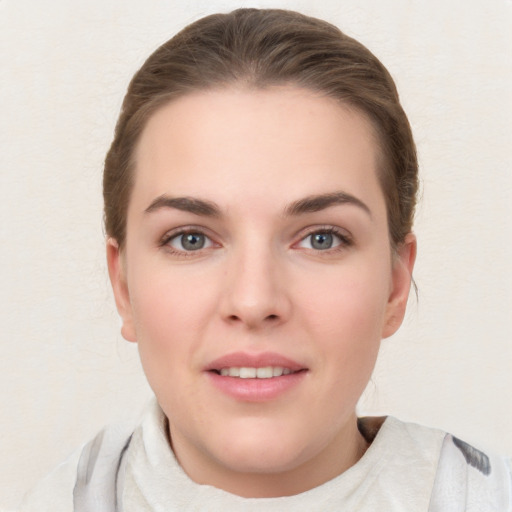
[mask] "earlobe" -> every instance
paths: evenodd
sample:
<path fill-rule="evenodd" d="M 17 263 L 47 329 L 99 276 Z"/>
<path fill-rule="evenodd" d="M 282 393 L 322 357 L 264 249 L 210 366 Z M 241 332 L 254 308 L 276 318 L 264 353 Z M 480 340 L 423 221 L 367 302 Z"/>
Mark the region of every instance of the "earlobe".
<path fill-rule="evenodd" d="M 122 321 L 121 334 L 127 341 L 136 342 L 129 292 L 121 252 L 117 241 L 109 236 L 106 244 L 107 258 L 107 262 L 110 280 L 112 287 L 117 309 Z"/>
<path fill-rule="evenodd" d="M 417 243 L 415 235 L 409 232 L 402 244 L 398 248 L 394 259 L 392 273 L 392 284 L 387 306 L 386 317 L 382 335 L 383 338 L 389 337 L 396 332 L 402 323 L 405 314 L 412 278 L 412 274 L 416 257 Z"/>

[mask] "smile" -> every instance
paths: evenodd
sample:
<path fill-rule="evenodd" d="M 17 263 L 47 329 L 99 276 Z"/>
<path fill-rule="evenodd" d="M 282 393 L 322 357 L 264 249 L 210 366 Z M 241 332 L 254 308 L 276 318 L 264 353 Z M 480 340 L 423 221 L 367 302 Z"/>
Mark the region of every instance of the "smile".
<path fill-rule="evenodd" d="M 281 354 L 272 352 L 253 353 L 239 352 L 225 354 L 206 365 L 203 370 L 212 386 L 224 395 L 239 402 L 265 402 L 278 399 L 295 389 L 298 389 L 305 380 L 310 370 L 307 365 L 289 358 Z"/>
<path fill-rule="evenodd" d="M 264 367 L 226 367 L 221 369 L 219 373 L 222 376 L 232 377 L 244 379 L 269 379 L 275 377 L 280 377 L 284 375 L 288 375 L 294 373 L 291 369 L 279 366 L 266 366 Z"/>

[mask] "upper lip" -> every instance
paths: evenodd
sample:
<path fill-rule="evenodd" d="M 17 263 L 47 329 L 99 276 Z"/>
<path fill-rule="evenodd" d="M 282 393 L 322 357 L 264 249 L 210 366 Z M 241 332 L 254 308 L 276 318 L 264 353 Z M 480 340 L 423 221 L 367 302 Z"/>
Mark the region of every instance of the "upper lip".
<path fill-rule="evenodd" d="M 277 353 L 269 352 L 257 353 L 253 354 L 244 352 L 234 352 L 222 356 L 212 361 L 205 367 L 205 371 L 219 371 L 223 368 L 242 367 L 255 368 L 270 367 L 280 367 L 287 368 L 294 372 L 306 369 L 305 366 L 289 358 Z"/>

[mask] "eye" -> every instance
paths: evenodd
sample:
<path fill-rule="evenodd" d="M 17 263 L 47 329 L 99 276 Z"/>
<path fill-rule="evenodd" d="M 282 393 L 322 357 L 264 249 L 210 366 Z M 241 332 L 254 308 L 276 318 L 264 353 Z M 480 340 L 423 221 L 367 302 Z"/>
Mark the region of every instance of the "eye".
<path fill-rule="evenodd" d="M 338 232 L 335 229 L 331 228 L 316 231 L 309 234 L 299 242 L 298 247 L 315 250 L 316 251 L 323 251 L 336 248 L 342 246 L 349 246 L 350 244 L 348 237 Z"/>
<path fill-rule="evenodd" d="M 173 236 L 166 241 L 166 245 L 171 246 L 175 251 L 188 252 L 196 251 L 210 247 L 214 244 L 206 235 L 200 232 L 187 232 L 183 233 L 180 233 Z"/>

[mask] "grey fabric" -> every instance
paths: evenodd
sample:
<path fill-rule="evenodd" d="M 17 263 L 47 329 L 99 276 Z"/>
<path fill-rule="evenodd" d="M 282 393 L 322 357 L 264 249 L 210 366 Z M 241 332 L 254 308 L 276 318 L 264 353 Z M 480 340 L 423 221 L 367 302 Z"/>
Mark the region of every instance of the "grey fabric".
<path fill-rule="evenodd" d="M 79 461 L 76 481 L 73 492 L 74 512 L 121 512 L 120 504 L 117 503 L 117 484 L 119 470 L 123 456 L 130 443 L 131 435 L 120 435 L 120 431 L 109 429 L 104 429 L 84 447 Z"/>
<path fill-rule="evenodd" d="M 473 467 L 479 470 L 483 475 L 488 476 L 491 474 L 492 468 L 489 458 L 486 454 L 476 449 L 467 443 L 453 436 L 452 435 L 452 440 L 455 445 L 460 450 L 464 457 L 467 463 Z"/>
<path fill-rule="evenodd" d="M 457 438 L 447 433 L 443 442 L 429 508 L 429 512 L 512 512 L 512 490 L 511 473 L 506 459 L 499 457 L 491 457 Z"/>

